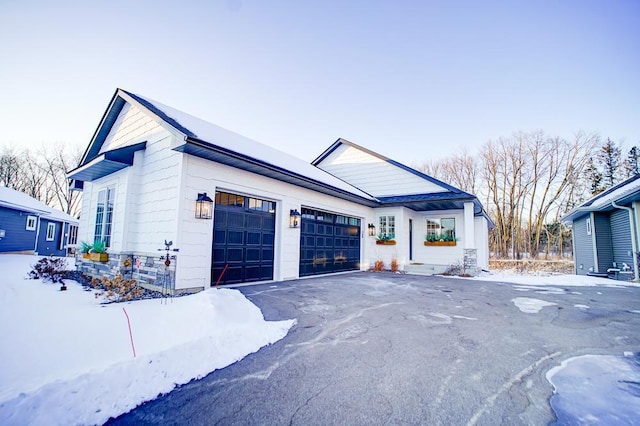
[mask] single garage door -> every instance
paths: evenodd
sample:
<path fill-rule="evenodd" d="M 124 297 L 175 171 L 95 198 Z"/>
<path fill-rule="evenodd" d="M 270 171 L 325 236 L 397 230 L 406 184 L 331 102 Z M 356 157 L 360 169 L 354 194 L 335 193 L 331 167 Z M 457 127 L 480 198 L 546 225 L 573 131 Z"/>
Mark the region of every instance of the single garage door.
<path fill-rule="evenodd" d="M 215 200 L 213 242 L 212 277 L 211 285 L 215 285 L 219 279 L 219 284 L 227 284 L 269 280 L 273 280 L 275 221 L 275 202 L 223 192 L 216 192 Z"/>
<path fill-rule="evenodd" d="M 300 261 L 299 276 L 305 276 L 328 273 L 355 270 L 360 270 L 360 219 L 335 214 L 307 208 L 302 208 L 301 226 Z"/>

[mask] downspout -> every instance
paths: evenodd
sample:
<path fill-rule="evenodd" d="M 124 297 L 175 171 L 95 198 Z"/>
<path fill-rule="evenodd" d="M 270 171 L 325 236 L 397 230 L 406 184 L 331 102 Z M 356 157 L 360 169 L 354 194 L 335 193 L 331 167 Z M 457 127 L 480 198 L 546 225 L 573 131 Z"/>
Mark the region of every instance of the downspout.
<path fill-rule="evenodd" d="M 612 201 L 612 206 L 619 209 L 627 210 L 629 214 L 629 221 L 631 233 L 631 238 L 633 255 L 634 273 L 634 281 L 638 282 L 640 278 L 638 267 L 638 258 L 637 258 L 639 250 L 637 245 L 635 221 L 633 215 L 633 209 L 629 207 L 619 205 L 614 201 Z"/>
<path fill-rule="evenodd" d="M 596 227 L 595 216 L 594 212 L 589 212 L 589 220 L 591 223 L 591 240 L 593 256 L 594 266 L 594 272 L 598 273 L 600 272 L 599 267 L 599 260 L 598 253 Z"/>
<path fill-rule="evenodd" d="M 40 230 L 41 222 L 39 214 L 37 217 L 36 235 L 35 239 L 34 252 L 35 255 L 38 255 L 38 243 Z"/>

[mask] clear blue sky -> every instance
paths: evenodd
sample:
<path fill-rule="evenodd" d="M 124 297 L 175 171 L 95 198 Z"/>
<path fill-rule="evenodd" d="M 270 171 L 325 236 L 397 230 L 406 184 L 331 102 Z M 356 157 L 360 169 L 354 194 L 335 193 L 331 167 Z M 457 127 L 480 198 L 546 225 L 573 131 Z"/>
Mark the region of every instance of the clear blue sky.
<path fill-rule="evenodd" d="M 407 164 L 445 156 L 465 146 L 473 150 L 490 139 L 511 135 L 512 131 L 540 129 L 568 139 L 577 130 L 596 132 L 628 146 L 640 143 L 640 0 L 496 1 L 270 1 L 255 0 L 185 1 L 58 1 L 0 0 L 0 143 L 38 147 L 41 143 L 58 142 L 86 146 L 117 86 L 154 99 L 310 161 L 340 136 Z"/>

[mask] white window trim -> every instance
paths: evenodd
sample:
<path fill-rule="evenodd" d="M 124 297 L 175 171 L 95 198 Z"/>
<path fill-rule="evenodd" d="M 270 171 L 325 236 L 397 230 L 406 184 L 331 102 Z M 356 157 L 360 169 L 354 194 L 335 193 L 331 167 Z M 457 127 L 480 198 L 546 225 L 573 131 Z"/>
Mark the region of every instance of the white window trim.
<path fill-rule="evenodd" d="M 37 224 L 38 220 L 37 216 L 29 215 L 27 217 L 26 226 L 26 230 L 29 231 L 35 231 L 37 227 Z M 33 225 L 29 227 L 29 223 L 32 219 L 33 221 Z"/>
<path fill-rule="evenodd" d="M 382 215 L 378 217 L 378 230 L 379 234 L 383 237 L 387 237 L 395 240 L 395 234 L 396 230 L 395 223 L 395 215 Z M 384 226 L 383 223 L 383 217 L 384 219 Z M 389 228 L 393 228 L 392 230 Z"/>
<path fill-rule="evenodd" d="M 100 199 L 100 194 L 104 192 L 105 196 L 104 200 L 105 204 L 102 219 L 100 225 L 100 232 L 96 236 L 95 229 L 98 225 L 97 220 L 97 204 L 94 213 L 94 220 L 95 224 L 94 228 L 94 240 L 101 239 L 105 244 L 105 248 L 109 248 L 113 242 L 113 216 L 115 213 L 115 186 L 107 186 L 97 192 L 98 200 Z M 107 219 L 109 204 L 113 205 L 112 215 L 110 224 L 111 226 L 108 241 L 106 239 L 108 223 Z"/>
<path fill-rule="evenodd" d="M 55 238 L 56 223 L 54 222 L 50 222 L 49 224 L 48 222 L 47 228 L 46 241 L 53 241 Z"/>

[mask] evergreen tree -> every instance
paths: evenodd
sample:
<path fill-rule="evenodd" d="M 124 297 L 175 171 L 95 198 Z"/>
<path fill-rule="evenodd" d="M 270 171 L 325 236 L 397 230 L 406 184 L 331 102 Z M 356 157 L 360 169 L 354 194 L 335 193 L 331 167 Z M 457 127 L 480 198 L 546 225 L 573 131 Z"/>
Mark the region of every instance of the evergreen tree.
<path fill-rule="evenodd" d="M 637 146 L 633 146 L 629 151 L 626 158 L 624 162 L 624 166 L 627 178 L 638 175 L 640 174 L 640 166 L 639 162 L 640 150 Z"/>
<path fill-rule="evenodd" d="M 598 161 L 602 169 L 602 177 L 605 189 L 613 186 L 618 182 L 621 162 L 621 150 L 616 144 L 616 143 L 607 138 L 607 140 L 598 153 Z"/>
<path fill-rule="evenodd" d="M 585 168 L 585 176 L 588 183 L 591 195 L 596 195 L 604 190 L 602 182 L 603 178 L 602 174 L 594 162 L 593 158 L 589 158 L 589 160 Z"/>

